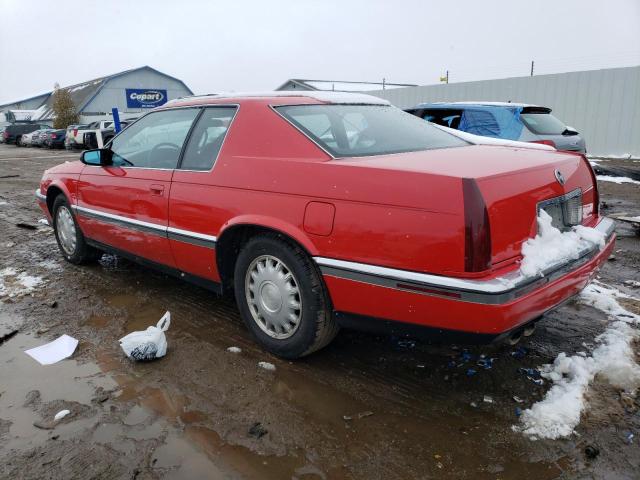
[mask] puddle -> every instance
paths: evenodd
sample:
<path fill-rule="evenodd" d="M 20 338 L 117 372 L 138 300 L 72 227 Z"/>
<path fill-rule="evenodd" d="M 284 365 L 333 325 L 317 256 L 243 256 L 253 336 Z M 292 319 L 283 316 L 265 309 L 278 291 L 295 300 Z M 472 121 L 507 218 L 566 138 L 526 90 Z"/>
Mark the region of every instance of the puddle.
<path fill-rule="evenodd" d="M 42 418 L 32 406 L 24 406 L 29 392 L 39 391 L 39 400 L 35 407 L 59 400 L 64 400 L 90 406 L 96 387 L 111 389 L 117 385 L 109 377 L 102 374 L 101 370 L 96 364 L 90 363 L 79 364 L 74 359 L 67 359 L 52 365 L 42 366 L 23 352 L 24 350 L 47 343 L 28 335 L 18 334 L 0 347 L 0 367 L 2 371 L 0 387 L 0 418 L 11 422 L 8 434 L 8 441 L 2 446 L 7 449 L 21 448 L 44 441 L 48 438 L 50 432 L 34 427 L 33 422 Z M 74 422 L 61 424 L 55 431 L 62 436 L 71 436 L 75 432 L 87 428 L 92 420 L 84 418 Z"/>

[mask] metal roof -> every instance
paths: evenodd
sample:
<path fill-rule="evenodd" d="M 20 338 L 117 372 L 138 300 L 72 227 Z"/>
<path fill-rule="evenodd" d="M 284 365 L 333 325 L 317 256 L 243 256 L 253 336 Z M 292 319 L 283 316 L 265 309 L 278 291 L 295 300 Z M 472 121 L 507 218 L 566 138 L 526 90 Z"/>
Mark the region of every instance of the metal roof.
<path fill-rule="evenodd" d="M 334 80 L 300 79 L 289 79 L 275 90 L 282 90 L 291 83 L 303 90 L 318 91 L 341 91 L 346 92 L 351 91 L 355 92 L 370 91 L 390 88 L 413 87 L 418 86 L 414 84 L 406 84 L 382 82 L 373 82 Z"/>
<path fill-rule="evenodd" d="M 520 107 L 522 108 L 527 107 L 548 108 L 532 104 L 509 102 L 478 101 L 457 101 L 453 102 L 427 102 L 419 104 L 414 108 L 419 108 L 427 106 L 448 106 L 450 105 L 477 106 Z"/>
<path fill-rule="evenodd" d="M 79 114 L 95 97 L 96 97 L 108 81 L 118 77 L 142 70 L 149 70 L 166 77 L 178 81 L 184 86 L 187 91 L 194 93 L 186 85 L 183 81 L 148 66 L 140 67 L 97 78 L 84 82 L 64 87 L 60 87 L 69 92 Z M 41 96 L 47 96 L 31 119 L 32 121 L 52 119 L 53 110 L 52 108 L 53 102 L 52 90 L 50 92 L 33 97 L 31 99 Z M 12 102 L 4 105 L 12 105 L 19 102 Z M 29 99 L 19 100 L 21 102 Z"/>

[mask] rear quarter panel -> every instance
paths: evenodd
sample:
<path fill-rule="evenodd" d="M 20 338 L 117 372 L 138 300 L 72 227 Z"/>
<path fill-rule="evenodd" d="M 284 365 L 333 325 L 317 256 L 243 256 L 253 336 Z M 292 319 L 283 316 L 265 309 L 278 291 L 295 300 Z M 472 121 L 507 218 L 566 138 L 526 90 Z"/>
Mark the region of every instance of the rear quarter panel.
<path fill-rule="evenodd" d="M 239 223 L 251 223 L 273 228 L 294 237 L 311 255 L 316 255 L 419 271 L 442 272 L 463 269 L 464 244 L 460 179 L 446 177 L 432 178 L 420 173 L 399 171 L 386 168 L 360 168 L 357 161 L 331 160 L 329 156 L 270 109 L 259 105 L 242 104 L 212 172 L 175 171 L 171 187 L 169 221 L 170 227 L 221 237 L 228 228 Z M 317 235 L 304 230 L 304 215 L 308 204 L 316 200 L 336 207 L 330 235 Z M 191 258 L 187 271 L 219 281 L 218 273 L 212 264 L 198 263 L 197 257 L 210 256 L 204 247 L 174 243 L 176 252 L 184 258 Z"/>

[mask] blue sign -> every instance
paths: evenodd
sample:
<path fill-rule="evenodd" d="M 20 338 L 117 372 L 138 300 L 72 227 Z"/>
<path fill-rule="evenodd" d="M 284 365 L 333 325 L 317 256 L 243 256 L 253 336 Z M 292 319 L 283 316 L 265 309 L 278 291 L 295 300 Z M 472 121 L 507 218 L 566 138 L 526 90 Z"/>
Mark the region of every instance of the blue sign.
<path fill-rule="evenodd" d="M 153 108 L 165 104 L 167 101 L 167 91 L 158 89 L 126 89 L 127 108 Z"/>

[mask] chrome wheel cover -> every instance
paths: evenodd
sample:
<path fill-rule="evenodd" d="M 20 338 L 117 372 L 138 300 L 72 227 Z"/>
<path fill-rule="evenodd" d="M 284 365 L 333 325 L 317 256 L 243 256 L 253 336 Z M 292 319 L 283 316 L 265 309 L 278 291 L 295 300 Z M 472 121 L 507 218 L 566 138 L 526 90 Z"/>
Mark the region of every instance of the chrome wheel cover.
<path fill-rule="evenodd" d="M 70 211 L 66 206 L 60 206 L 56 213 L 56 230 L 59 241 L 62 248 L 66 254 L 71 255 L 75 253 L 77 243 L 75 223 Z"/>
<path fill-rule="evenodd" d="M 262 255 L 253 260 L 246 272 L 245 279 L 245 294 L 247 303 L 253 319 L 263 332 L 275 339 L 286 339 L 291 337 L 299 327 L 302 315 L 302 300 L 297 280 L 290 269 L 279 259 L 270 255 Z"/>

